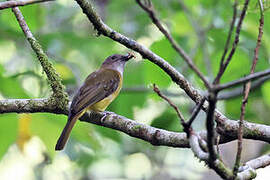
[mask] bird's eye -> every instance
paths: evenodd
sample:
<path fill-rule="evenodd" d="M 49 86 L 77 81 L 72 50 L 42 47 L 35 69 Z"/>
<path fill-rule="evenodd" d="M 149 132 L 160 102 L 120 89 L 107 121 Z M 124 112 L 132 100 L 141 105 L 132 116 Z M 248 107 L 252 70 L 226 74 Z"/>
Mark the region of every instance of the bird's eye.
<path fill-rule="evenodd" d="M 117 56 L 114 56 L 110 57 L 114 60 L 116 57 Z"/>

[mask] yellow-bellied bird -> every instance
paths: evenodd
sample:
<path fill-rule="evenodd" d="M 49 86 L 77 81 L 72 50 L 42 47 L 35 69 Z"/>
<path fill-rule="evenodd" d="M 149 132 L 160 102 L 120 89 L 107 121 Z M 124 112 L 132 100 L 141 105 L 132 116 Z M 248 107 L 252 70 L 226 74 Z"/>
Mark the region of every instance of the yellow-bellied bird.
<path fill-rule="evenodd" d="M 90 74 L 86 79 L 83 85 L 79 89 L 75 95 L 72 101 L 69 111 L 68 120 L 66 124 L 56 145 L 55 150 L 62 150 L 64 147 L 68 139 L 72 129 L 74 125 L 78 118 L 79 118 L 83 115 L 85 111 L 89 110 L 97 112 L 103 112 L 112 101 L 116 98 L 120 91 L 122 86 L 123 78 L 123 73 L 126 62 L 134 56 L 130 53 L 126 54 L 128 55 L 123 55 L 117 54 L 110 56 L 104 61 L 100 69 Z"/>

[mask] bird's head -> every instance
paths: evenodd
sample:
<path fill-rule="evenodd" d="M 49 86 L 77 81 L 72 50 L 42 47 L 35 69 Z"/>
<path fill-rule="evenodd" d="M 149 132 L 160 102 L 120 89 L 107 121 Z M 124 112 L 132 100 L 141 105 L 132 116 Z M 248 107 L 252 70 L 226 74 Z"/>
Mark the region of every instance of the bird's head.
<path fill-rule="evenodd" d="M 109 69 L 113 69 L 118 71 L 122 73 L 123 73 L 125 63 L 132 58 L 136 56 L 132 55 L 134 54 L 128 53 L 126 55 L 116 54 L 110 56 L 103 62 L 102 67 L 103 68 Z"/>

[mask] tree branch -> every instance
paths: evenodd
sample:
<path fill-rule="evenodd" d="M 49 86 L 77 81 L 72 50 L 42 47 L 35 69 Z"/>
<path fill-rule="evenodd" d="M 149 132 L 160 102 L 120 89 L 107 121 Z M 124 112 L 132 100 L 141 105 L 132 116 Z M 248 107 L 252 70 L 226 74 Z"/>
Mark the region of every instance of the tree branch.
<path fill-rule="evenodd" d="M 8 100 L 0 100 L 0 114 L 7 113 L 14 113 L 12 112 L 21 113 L 34 113 L 41 112 L 59 114 L 68 115 L 68 107 L 61 109 L 56 107 L 55 102 L 48 99 L 12 99 Z M 146 125 L 137 122 L 118 115 L 111 112 L 113 118 L 109 118 L 110 121 L 100 121 L 104 114 L 98 114 L 95 116 L 90 115 L 88 112 L 80 119 L 87 122 L 122 131 L 131 136 L 136 137 L 142 139 L 136 128 L 131 129 L 127 127 L 135 127 L 138 125 L 142 127 L 145 127 L 144 131 L 160 130 L 158 131 L 165 132 L 163 130 Z M 244 132 L 243 137 L 249 139 L 258 140 L 270 143 L 270 126 L 252 123 L 246 122 L 244 124 Z M 232 141 L 237 139 L 237 135 L 238 125 L 237 121 L 231 120 L 226 120 L 225 122 L 217 125 L 217 130 L 220 135 L 220 144 Z M 179 138 L 177 147 L 189 147 L 186 137 L 185 133 L 179 133 L 167 131 L 168 132 L 167 137 L 171 132 L 174 136 L 176 134 L 182 134 L 174 138 L 174 143 L 178 137 Z M 206 131 L 202 131 L 197 133 L 202 139 L 206 140 Z M 121 124 L 129 124 L 130 126 L 123 127 Z M 217 137 L 217 135 L 214 136 Z"/>
<path fill-rule="evenodd" d="M 270 165 L 270 154 L 266 154 L 268 155 L 264 155 L 255 159 L 249 160 L 251 161 L 246 162 L 244 166 L 248 166 L 254 169 L 264 168 L 265 167 L 269 165 Z"/>
<path fill-rule="evenodd" d="M 220 68 L 218 73 L 214 81 L 214 84 L 219 84 L 219 82 L 226 69 L 230 62 L 235 52 L 239 42 L 239 40 L 242 24 L 245 17 L 249 2 L 249 0 L 245 0 L 245 2 L 242 10 L 240 16 L 236 29 L 236 33 L 235 38 L 233 43 L 232 48 L 225 62 Z"/>
<path fill-rule="evenodd" d="M 183 115 L 176 105 L 168 98 L 162 94 L 158 87 L 154 84 L 153 87 L 154 93 L 155 91 L 158 95 L 159 96 L 166 101 L 167 101 L 167 103 L 176 111 L 178 118 L 179 116 L 180 122 L 184 128 L 185 126 L 185 120 Z"/>
<path fill-rule="evenodd" d="M 239 87 L 229 91 L 224 91 L 219 93 L 217 98 L 219 99 L 217 100 L 223 100 L 230 99 L 241 96 L 243 92 L 243 87 Z M 252 82 L 251 86 L 251 90 L 254 90 L 260 87 L 261 87 L 261 85 L 265 82 L 270 79 L 270 75 L 266 76 Z"/>
<path fill-rule="evenodd" d="M 205 161 L 206 163 L 210 165 L 210 167 L 216 171 L 223 179 L 232 179 L 233 175 L 232 171 L 228 168 L 227 168 L 223 162 L 218 159 L 213 160 L 215 161 L 210 161 L 211 157 L 210 158 L 210 153 L 204 152 L 202 148 L 201 147 L 200 141 L 200 137 L 199 137 L 195 134 L 191 134 L 190 139 L 189 137 L 189 141 L 191 148 L 191 149 L 196 157 L 197 157 L 201 160 Z"/>
<path fill-rule="evenodd" d="M 214 166 L 213 162 L 214 163 L 216 161 L 217 157 L 216 150 L 215 152 L 214 145 L 215 130 L 214 125 L 215 125 L 214 118 L 215 111 L 217 100 L 217 95 L 215 92 L 211 92 L 210 90 L 208 98 L 209 103 L 209 107 L 207 113 L 206 121 L 207 137 L 207 145 L 209 153 L 209 161 L 210 167 Z"/>
<path fill-rule="evenodd" d="M 58 102 L 51 100 L 53 99 L 47 98 L 43 98 L 45 99 L 14 99 L 0 100 L 0 114 L 7 113 L 28 113 L 45 112 L 57 114 L 67 114 L 69 110 L 65 109 L 59 108 L 57 104 Z"/>
<path fill-rule="evenodd" d="M 222 84 L 218 85 L 217 85 L 213 88 L 215 91 L 219 91 L 225 89 L 227 89 L 231 87 L 236 86 L 240 84 L 246 83 L 246 82 L 258 79 L 262 77 L 264 77 L 268 75 L 270 75 L 270 69 L 268 69 L 266 70 L 254 73 L 242 78 L 238 79 L 237 80 Z"/>
<path fill-rule="evenodd" d="M 55 1 L 53 0 L 15 0 L 17 1 L 14 0 L 10 1 L 0 2 L 0 10 L 8 8 L 13 8 L 15 7 L 28 5 L 37 3 L 41 3 L 51 1 Z"/>
<path fill-rule="evenodd" d="M 14 13 L 19 24 L 26 37 L 32 48 L 36 54 L 37 57 L 40 62 L 43 69 L 47 76 L 47 78 L 53 92 L 52 98 L 58 101 L 57 105 L 63 107 L 63 110 L 66 105 L 67 105 L 68 101 L 68 96 L 63 85 L 62 85 L 60 76 L 59 76 L 49 60 L 47 56 L 44 52 L 41 46 L 37 40 L 35 38 L 31 32 L 26 22 L 25 21 L 23 16 L 18 7 L 14 7 L 16 8 L 12 8 L 13 13 Z"/>
<path fill-rule="evenodd" d="M 239 167 L 239 171 L 240 171 L 237 175 L 238 179 L 252 179 L 256 177 L 256 174 L 255 169 L 263 168 L 270 165 L 270 154 L 266 154 L 268 155 L 264 155 L 255 159 L 253 159 L 247 162 L 242 166 Z"/>

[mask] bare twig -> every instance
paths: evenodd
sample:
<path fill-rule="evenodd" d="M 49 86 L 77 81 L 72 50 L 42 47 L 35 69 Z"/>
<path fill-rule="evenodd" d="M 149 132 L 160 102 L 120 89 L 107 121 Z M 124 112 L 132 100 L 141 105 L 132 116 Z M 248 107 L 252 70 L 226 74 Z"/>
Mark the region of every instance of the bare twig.
<path fill-rule="evenodd" d="M 180 120 L 180 122 L 188 136 L 189 138 L 190 133 L 193 131 L 191 126 L 192 124 L 192 123 L 198 114 L 204 103 L 205 99 L 205 96 L 201 101 L 198 105 L 197 105 L 192 113 L 191 117 L 186 123 L 184 117 L 177 106 L 168 98 L 162 94 L 158 87 L 154 84 L 153 87 L 154 92 L 155 92 L 163 99 L 168 102 L 171 107 L 174 108 Z"/>
<path fill-rule="evenodd" d="M 15 7 L 28 5 L 37 3 L 41 3 L 51 1 L 55 1 L 53 0 L 15 0 L 17 1 L 14 0 L 10 1 L 0 2 L 0 10 L 8 8 L 13 8 Z"/>
<path fill-rule="evenodd" d="M 238 145 L 236 158 L 234 168 L 234 174 L 236 177 L 236 175 L 240 164 L 242 148 L 243 130 L 243 123 L 245 114 L 245 110 L 247 102 L 248 102 L 248 98 L 251 87 L 251 83 L 249 80 L 246 85 L 245 83 L 244 94 L 244 96 L 242 101 L 240 118 L 239 122 L 238 141 Z M 258 60 L 258 55 L 261 43 L 262 36 L 263 34 L 264 18 L 263 7 L 261 2 L 260 1 L 261 11 L 261 17 L 259 21 L 260 23 L 259 27 L 259 31 L 257 40 L 256 47 L 254 51 L 254 54 L 252 66 L 250 72 L 250 74 L 253 74 L 255 70 L 256 65 Z"/>
<path fill-rule="evenodd" d="M 143 0 L 136 0 L 136 1 L 140 6 L 141 8 L 147 12 L 152 21 L 165 36 L 168 39 L 172 46 L 177 52 L 186 62 L 189 66 L 200 78 L 204 83 L 207 88 L 210 88 L 210 84 L 208 81 L 200 71 L 195 65 L 193 62 L 193 61 L 182 48 L 174 39 L 170 33 L 170 32 L 165 29 L 158 18 L 157 17 L 152 3 L 151 0 L 147 0 L 143 2 L 141 1 Z"/>
<path fill-rule="evenodd" d="M 166 61 L 162 58 L 147 48 L 142 45 L 138 43 L 134 40 L 127 37 L 117 32 L 112 29 L 102 21 L 102 20 L 98 15 L 89 2 L 85 0 L 77 0 L 75 1 L 79 4 L 83 11 L 87 16 L 89 20 L 93 25 L 96 30 L 101 34 L 108 37 L 117 42 L 141 54 L 142 57 L 147 59 L 149 60 L 158 66 L 165 72 L 169 75 L 171 79 L 183 89 L 189 97 L 190 96 L 196 103 L 200 103 L 199 102 L 202 97 L 198 91 L 193 87 L 191 85 L 184 77 L 184 76 Z"/>
<path fill-rule="evenodd" d="M 155 92 L 163 99 L 168 102 L 171 107 L 174 108 L 179 118 L 182 125 L 183 125 L 184 127 L 185 123 L 184 117 L 178 108 L 172 101 L 162 94 L 158 87 L 154 84 L 153 87 L 154 92 Z"/>
<path fill-rule="evenodd" d="M 229 91 L 223 91 L 219 93 L 217 98 L 219 99 L 217 100 L 223 100 L 230 99 L 241 96 L 243 93 L 243 87 L 239 87 Z M 251 86 L 251 90 L 254 90 L 260 87 L 261 87 L 262 84 L 270 79 L 270 76 L 267 76 L 263 77 L 257 80 L 252 82 Z"/>
<path fill-rule="evenodd" d="M 246 83 L 246 82 L 254 80 L 259 78 L 264 77 L 268 75 L 270 75 L 270 69 L 268 69 L 263 71 L 262 71 L 251 74 L 245 77 L 241 78 L 237 80 L 222 84 L 218 85 L 217 85 L 213 88 L 215 91 L 219 91 L 224 89 L 228 89 L 228 88 L 236 86 L 240 84 Z"/>
<path fill-rule="evenodd" d="M 248 95 L 249 91 L 247 91 L 247 84 L 245 84 L 244 87 L 244 96 L 242 101 L 241 110 L 240 118 L 239 122 L 238 137 L 237 152 L 235 162 L 233 169 L 233 173 L 235 177 L 236 176 L 238 171 L 238 169 L 240 165 L 241 156 L 242 152 L 242 147 L 243 131 L 243 126 L 245 113 L 245 109 L 247 102 Z"/>
<path fill-rule="evenodd" d="M 52 97 L 57 99 L 58 102 L 56 104 L 60 106 L 64 107 L 67 105 L 68 101 L 68 96 L 64 89 L 64 87 L 62 83 L 61 84 L 61 79 L 52 65 L 49 61 L 47 56 L 44 52 L 41 46 L 37 40 L 35 38 L 31 32 L 26 22 L 25 21 L 23 16 L 18 7 L 14 7 L 16 8 L 12 8 L 13 13 L 14 13 L 19 24 L 32 48 L 36 54 L 38 59 L 40 62 L 43 69 L 47 76 L 48 80 L 49 83 L 52 89 L 53 93 Z"/>
<path fill-rule="evenodd" d="M 203 104 L 205 103 L 203 102 L 207 99 L 204 97 L 203 98 L 199 104 L 197 104 L 191 115 L 190 119 L 186 122 L 187 127 L 190 127 L 194 120 L 197 116 L 201 109 Z"/>
<path fill-rule="evenodd" d="M 237 12 L 238 0 L 236 0 L 234 1 L 233 12 L 233 17 L 231 23 L 230 28 L 227 39 L 225 44 L 224 51 L 221 58 L 220 65 L 220 71 L 223 68 L 224 64 L 224 60 L 228 51 L 229 46 L 230 44 L 231 38 L 233 31 L 235 23 L 236 18 L 237 16 Z M 214 84 L 218 84 L 220 80 L 222 74 L 220 75 L 219 75 L 215 78 L 214 83 Z"/>
<path fill-rule="evenodd" d="M 226 60 L 223 64 L 222 68 L 220 68 L 218 73 L 214 81 L 215 84 L 219 84 L 220 79 L 225 71 L 233 56 L 236 50 L 239 40 L 239 38 L 243 21 L 245 17 L 249 2 L 249 0 L 245 0 L 245 2 L 242 10 L 241 13 L 236 29 L 236 33 L 233 45 L 232 44 L 232 48 Z M 226 49 L 226 46 L 225 47 Z"/>

